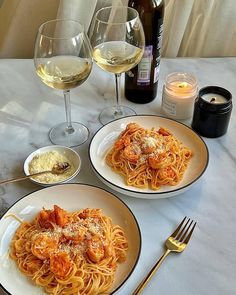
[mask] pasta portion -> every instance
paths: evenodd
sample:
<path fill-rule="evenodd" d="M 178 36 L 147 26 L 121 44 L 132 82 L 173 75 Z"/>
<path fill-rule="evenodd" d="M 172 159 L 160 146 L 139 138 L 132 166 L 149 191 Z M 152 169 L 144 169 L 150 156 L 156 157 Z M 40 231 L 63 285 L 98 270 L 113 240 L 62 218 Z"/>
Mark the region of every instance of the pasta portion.
<path fill-rule="evenodd" d="M 162 186 L 167 185 L 176 186 L 182 179 L 185 171 L 186 171 L 189 161 L 193 154 L 191 150 L 183 145 L 173 134 L 166 129 L 161 127 L 157 130 L 153 129 L 146 129 L 135 123 L 129 123 L 115 142 L 112 148 L 106 156 L 106 163 L 116 172 L 124 176 L 127 185 L 142 188 L 150 188 L 157 191 Z"/>
<path fill-rule="evenodd" d="M 32 222 L 22 222 L 11 241 L 10 256 L 16 263 L 21 272 L 32 279 L 37 285 L 43 287 L 46 293 L 51 294 L 88 294 L 92 295 L 101 294 L 109 294 L 118 264 L 124 262 L 126 259 L 128 247 L 128 241 L 122 228 L 117 225 L 113 225 L 111 218 L 102 214 L 101 209 L 94 209 L 88 208 L 70 213 L 55 205 L 53 210 L 42 209 Z"/>

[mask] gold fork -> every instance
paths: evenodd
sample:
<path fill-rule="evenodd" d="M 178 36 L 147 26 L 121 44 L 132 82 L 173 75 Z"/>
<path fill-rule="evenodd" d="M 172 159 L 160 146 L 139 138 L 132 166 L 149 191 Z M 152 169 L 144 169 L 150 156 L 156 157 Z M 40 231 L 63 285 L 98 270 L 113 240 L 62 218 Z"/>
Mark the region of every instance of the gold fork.
<path fill-rule="evenodd" d="M 190 239 L 194 229 L 196 225 L 196 222 L 195 222 L 189 218 L 188 219 L 186 223 L 186 221 L 187 217 L 185 217 L 176 229 L 167 239 L 165 243 L 166 249 L 165 253 L 163 254 L 150 271 L 146 277 L 139 285 L 133 293 L 132 295 L 140 295 L 143 290 L 154 274 L 160 266 L 163 261 L 167 256 L 170 252 L 175 252 L 179 253 L 183 251 L 186 247 Z"/>

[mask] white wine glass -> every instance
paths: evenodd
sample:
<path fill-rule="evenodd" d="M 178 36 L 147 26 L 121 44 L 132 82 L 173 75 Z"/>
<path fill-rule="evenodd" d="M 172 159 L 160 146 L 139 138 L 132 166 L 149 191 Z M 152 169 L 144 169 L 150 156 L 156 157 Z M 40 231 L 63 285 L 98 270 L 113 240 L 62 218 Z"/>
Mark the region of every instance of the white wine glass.
<path fill-rule="evenodd" d="M 35 44 L 34 61 L 36 72 L 43 82 L 50 87 L 56 89 L 63 90 L 65 105 L 66 117 L 66 121 L 55 126 L 49 131 L 49 137 L 52 143 L 55 144 L 73 147 L 83 144 L 89 138 L 89 131 L 87 127 L 80 123 L 71 121 L 70 89 L 74 88 L 82 84 L 88 77 L 92 68 L 92 50 L 91 45 L 82 25 L 77 21 L 66 19 L 55 19 L 43 23 L 39 28 Z"/>
<path fill-rule="evenodd" d="M 137 65 L 140 61 L 144 52 L 145 40 L 143 28 L 137 11 L 132 8 L 124 6 L 118 6 L 116 7 L 112 6 L 100 9 L 96 13 L 89 31 L 89 36 L 93 51 L 93 59 L 99 67 L 108 72 L 115 74 L 116 88 L 116 105 L 112 107 L 107 107 L 100 113 L 99 118 L 100 123 L 104 125 L 105 124 L 116 119 L 136 114 L 136 112 L 129 107 L 120 105 L 121 89 L 120 82 L 121 74 L 128 71 Z"/>

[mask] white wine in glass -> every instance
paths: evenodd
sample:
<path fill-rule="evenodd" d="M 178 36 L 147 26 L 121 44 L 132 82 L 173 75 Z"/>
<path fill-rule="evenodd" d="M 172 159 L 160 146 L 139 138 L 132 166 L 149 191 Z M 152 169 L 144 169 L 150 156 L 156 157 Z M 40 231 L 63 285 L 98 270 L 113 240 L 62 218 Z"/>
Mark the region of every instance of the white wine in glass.
<path fill-rule="evenodd" d="M 87 127 L 80 123 L 71 121 L 70 89 L 74 88 L 82 84 L 88 77 L 92 68 L 92 54 L 90 42 L 82 26 L 79 22 L 73 20 L 59 19 L 55 19 L 47 22 L 41 25 L 39 29 L 35 44 L 35 48 L 34 61 L 37 74 L 46 85 L 55 89 L 63 90 L 66 113 L 66 121 L 53 127 L 49 133 L 49 137 L 52 143 L 72 147 L 80 145 L 88 139 L 89 132 Z"/>
<path fill-rule="evenodd" d="M 108 72 L 115 74 L 116 82 L 116 106 L 106 108 L 99 114 L 99 120 L 101 124 L 105 124 L 115 119 L 131 115 L 136 115 L 135 111 L 128 107 L 120 105 L 120 80 L 121 74 L 128 71 L 137 65 L 141 59 L 144 51 L 145 39 L 142 25 L 138 13 L 135 9 L 129 7 L 121 6 L 113 7 L 106 7 L 98 10 L 94 17 L 90 30 L 89 35 L 93 51 L 93 56 L 94 60 L 99 67 Z"/>

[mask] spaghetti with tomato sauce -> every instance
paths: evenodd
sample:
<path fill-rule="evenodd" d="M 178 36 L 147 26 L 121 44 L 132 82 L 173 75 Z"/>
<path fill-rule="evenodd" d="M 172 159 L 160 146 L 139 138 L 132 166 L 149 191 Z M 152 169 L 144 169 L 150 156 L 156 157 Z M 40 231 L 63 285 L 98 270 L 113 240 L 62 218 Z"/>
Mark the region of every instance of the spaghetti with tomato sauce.
<path fill-rule="evenodd" d="M 119 135 L 112 148 L 106 155 L 106 163 L 116 172 L 124 176 L 127 185 L 142 188 L 150 188 L 157 191 L 161 186 L 168 185 L 175 186 L 182 180 L 190 160 L 194 153 L 187 147 L 168 130 L 162 127 L 157 130 L 153 129 L 146 129 L 136 123 L 131 123 L 127 125 L 125 130 Z"/>
<path fill-rule="evenodd" d="M 37 215 L 32 222 L 28 222 L 22 221 L 12 240 L 10 250 L 10 256 L 16 263 L 21 272 L 32 279 L 36 285 L 43 287 L 46 293 L 51 294 L 88 294 L 92 295 L 101 294 L 109 294 L 118 264 L 124 262 L 126 259 L 128 247 L 128 242 L 123 229 L 120 226 L 112 224 L 112 219 L 102 214 L 101 209 L 94 209 L 88 208 L 73 212 L 67 212 L 55 204 L 53 210 L 47 210 L 43 208 Z"/>

